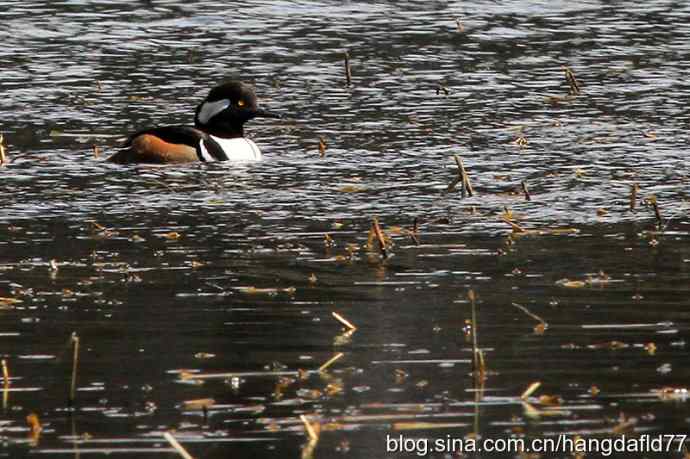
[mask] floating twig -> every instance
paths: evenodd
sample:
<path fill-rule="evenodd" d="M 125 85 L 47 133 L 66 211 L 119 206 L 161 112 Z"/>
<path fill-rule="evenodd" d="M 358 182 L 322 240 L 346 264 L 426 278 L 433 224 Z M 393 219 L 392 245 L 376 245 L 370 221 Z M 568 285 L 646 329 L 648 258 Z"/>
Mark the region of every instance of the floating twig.
<path fill-rule="evenodd" d="M 531 197 L 529 192 L 525 181 L 522 181 L 521 184 L 522 189 L 526 200 L 529 201 L 531 201 Z"/>
<path fill-rule="evenodd" d="M 539 322 L 539 329 L 542 330 L 541 334 L 548 326 L 548 324 L 542 318 L 528 310 L 527 308 L 521 305 L 516 303 L 512 303 L 513 306 L 519 309 L 532 318 Z"/>
<path fill-rule="evenodd" d="M 541 382 L 539 381 L 538 381 L 531 384 L 530 384 L 520 397 L 522 400 L 526 400 L 528 398 L 541 386 Z"/>
<path fill-rule="evenodd" d="M 633 183 L 631 186 L 630 193 L 630 210 L 633 211 L 635 210 L 637 202 L 637 194 L 640 189 L 639 185 L 637 183 Z"/>
<path fill-rule="evenodd" d="M 386 243 L 385 238 L 379 224 L 378 220 L 375 216 L 372 221 L 372 230 L 377 241 L 379 245 L 379 249 L 383 258 L 387 258 Z"/>
<path fill-rule="evenodd" d="M 208 408 L 213 406 L 217 402 L 212 398 L 206 398 L 204 399 L 187 400 L 182 402 L 182 406 L 183 406 L 185 410 L 208 410 Z"/>
<path fill-rule="evenodd" d="M 73 332 L 71 336 L 71 341 L 73 344 L 73 361 L 71 383 L 69 402 L 70 405 L 74 404 L 76 388 L 77 370 L 78 366 L 79 344 L 79 338 L 76 332 Z"/>
<path fill-rule="evenodd" d="M 344 356 L 344 354 L 342 353 L 338 353 L 326 362 L 319 367 L 318 372 L 320 373 L 324 371 L 334 363 L 338 360 Z"/>
<path fill-rule="evenodd" d="M 574 95 L 578 95 L 581 93 L 579 85 L 575 77 L 574 72 L 570 68 L 566 66 L 561 66 L 564 71 L 566 80 L 569 85 L 569 94 Z"/>
<path fill-rule="evenodd" d="M 349 329 L 354 331 L 358 328 L 350 322 L 341 315 L 336 312 L 332 312 L 332 316 L 337 320 L 347 327 Z"/>
<path fill-rule="evenodd" d="M 163 436 L 182 458 L 187 459 L 194 459 L 185 449 L 175 438 L 170 432 L 164 432 Z"/>
<path fill-rule="evenodd" d="M 243 293 L 253 295 L 262 294 L 271 296 L 283 293 L 289 295 L 293 295 L 296 291 L 296 287 L 274 288 L 258 288 L 254 286 L 240 286 L 238 287 L 232 287 L 236 290 Z"/>
<path fill-rule="evenodd" d="M 347 50 L 344 54 L 344 59 L 345 59 L 344 63 L 345 69 L 346 85 L 349 86 L 351 85 L 352 76 L 349 56 L 349 52 Z"/>
<path fill-rule="evenodd" d="M 546 323 L 542 318 L 528 310 L 527 308 L 519 304 L 515 303 L 511 303 L 512 305 L 513 306 L 519 309 L 529 316 L 541 323 Z"/>
<path fill-rule="evenodd" d="M 187 381 L 219 379 L 241 378 L 256 377 L 296 376 L 299 376 L 300 371 L 296 370 L 285 370 L 287 371 L 269 370 L 271 371 L 241 372 L 207 373 L 192 373 L 185 371 L 179 371 L 180 380 Z"/>

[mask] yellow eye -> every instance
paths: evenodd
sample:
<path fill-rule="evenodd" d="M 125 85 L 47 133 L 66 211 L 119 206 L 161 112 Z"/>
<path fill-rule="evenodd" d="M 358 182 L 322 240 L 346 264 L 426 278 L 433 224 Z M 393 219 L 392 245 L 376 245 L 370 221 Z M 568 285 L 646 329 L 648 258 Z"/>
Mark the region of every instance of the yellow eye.
<path fill-rule="evenodd" d="M 239 100 L 237 103 L 238 107 L 242 107 L 246 104 L 245 103 L 243 100 Z"/>

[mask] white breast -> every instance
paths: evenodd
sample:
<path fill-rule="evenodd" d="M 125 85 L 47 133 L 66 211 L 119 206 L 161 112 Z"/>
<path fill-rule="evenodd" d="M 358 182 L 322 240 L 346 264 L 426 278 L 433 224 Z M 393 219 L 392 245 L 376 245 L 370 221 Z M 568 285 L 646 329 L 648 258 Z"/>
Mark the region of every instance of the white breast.
<path fill-rule="evenodd" d="M 230 161 L 259 161 L 263 158 L 261 152 L 256 144 L 251 140 L 243 137 L 227 139 L 211 136 L 213 140 L 219 144 Z"/>

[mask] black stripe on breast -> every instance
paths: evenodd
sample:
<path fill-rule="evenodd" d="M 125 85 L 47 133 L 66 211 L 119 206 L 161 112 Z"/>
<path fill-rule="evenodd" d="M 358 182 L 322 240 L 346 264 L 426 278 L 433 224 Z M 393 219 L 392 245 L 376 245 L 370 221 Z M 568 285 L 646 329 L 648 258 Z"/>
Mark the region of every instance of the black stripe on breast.
<path fill-rule="evenodd" d="M 227 161 L 228 158 L 225 152 L 219 143 L 215 141 L 212 137 L 204 133 L 204 144 L 209 154 L 219 161 Z M 201 158 L 201 153 L 199 150 L 198 154 Z"/>

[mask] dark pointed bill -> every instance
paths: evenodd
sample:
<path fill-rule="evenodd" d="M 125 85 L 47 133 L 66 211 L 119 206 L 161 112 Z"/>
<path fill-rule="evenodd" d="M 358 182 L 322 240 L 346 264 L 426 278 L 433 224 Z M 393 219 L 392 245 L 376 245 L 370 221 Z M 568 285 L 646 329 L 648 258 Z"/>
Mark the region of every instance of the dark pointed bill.
<path fill-rule="evenodd" d="M 282 115 L 264 110 L 262 109 L 257 109 L 255 113 L 256 118 L 257 117 L 271 118 L 282 119 Z"/>

